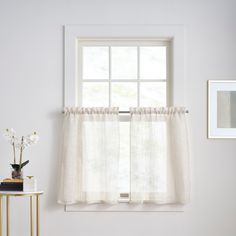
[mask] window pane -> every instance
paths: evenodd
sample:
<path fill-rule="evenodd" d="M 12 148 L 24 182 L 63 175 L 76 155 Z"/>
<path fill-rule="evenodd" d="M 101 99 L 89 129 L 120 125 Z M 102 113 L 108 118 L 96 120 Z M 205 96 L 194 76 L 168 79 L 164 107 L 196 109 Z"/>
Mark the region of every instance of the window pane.
<path fill-rule="evenodd" d="M 166 82 L 141 82 L 140 85 L 140 106 L 165 106 L 167 105 L 166 98 Z"/>
<path fill-rule="evenodd" d="M 111 96 L 112 106 L 117 106 L 121 109 L 119 110 L 129 110 L 129 107 L 133 106 L 137 106 L 137 84 L 135 83 L 119 83 L 114 82 L 113 84 L 112 82 Z"/>
<path fill-rule="evenodd" d="M 113 79 L 137 79 L 137 47 L 111 47 L 111 64 L 112 72 L 111 70 L 112 78 Z"/>
<path fill-rule="evenodd" d="M 108 83 L 98 82 L 99 83 L 88 82 L 84 82 L 83 85 L 83 106 L 91 107 L 102 106 L 107 106 L 109 105 L 108 88 Z"/>
<path fill-rule="evenodd" d="M 166 47 L 162 46 L 157 46 L 159 47 L 140 47 L 140 79 L 166 79 Z"/>
<path fill-rule="evenodd" d="M 131 177 L 132 184 L 131 187 L 131 191 L 136 192 L 147 192 L 151 193 L 166 192 L 167 182 L 167 165 L 168 161 L 167 156 L 167 132 L 166 121 L 160 121 L 147 122 L 143 120 L 134 125 L 135 130 L 137 131 L 136 135 L 133 134 L 131 142 Z M 134 156 L 136 157 L 132 158 Z"/>
<path fill-rule="evenodd" d="M 126 193 L 130 192 L 130 185 L 129 187 L 130 179 L 130 147 L 130 123 L 128 122 L 120 122 L 120 138 L 121 136 L 120 143 L 120 149 L 119 168 L 119 189 L 120 193 Z"/>
<path fill-rule="evenodd" d="M 109 52 L 108 47 L 83 47 L 83 67 L 82 71 L 83 73 L 82 78 L 85 79 L 108 79 L 109 77 Z"/>

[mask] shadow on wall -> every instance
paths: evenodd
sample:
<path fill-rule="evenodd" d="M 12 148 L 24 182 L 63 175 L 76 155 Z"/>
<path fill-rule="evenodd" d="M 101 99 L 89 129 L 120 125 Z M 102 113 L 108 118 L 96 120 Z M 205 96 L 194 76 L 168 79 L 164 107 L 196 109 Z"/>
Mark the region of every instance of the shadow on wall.
<path fill-rule="evenodd" d="M 61 158 L 61 154 L 60 149 L 62 141 L 61 139 L 62 135 L 62 127 L 63 119 L 62 110 L 57 110 L 50 113 L 48 118 L 53 121 L 52 122 L 52 135 L 53 133 L 52 143 L 50 151 L 49 156 L 53 158 L 50 159 L 50 165 L 49 176 L 47 185 L 48 187 L 48 192 L 44 195 L 46 195 L 46 205 L 47 209 L 60 209 L 60 207 L 57 202 L 57 198 L 59 182 L 60 166 Z M 62 90 L 61 91 L 62 95 L 61 100 L 62 98 L 61 103 L 63 107 L 65 106 L 64 101 L 65 94 L 64 93 L 64 82 L 65 84 L 64 77 L 61 81 L 61 86 Z M 63 58 L 61 66 L 61 72 L 63 76 L 64 74 L 64 57 L 65 59 L 64 51 L 64 47 L 62 51 L 63 53 L 62 58 Z M 61 34 L 63 41 L 63 46 L 64 44 L 64 27 L 65 26 L 61 27 Z"/>
<path fill-rule="evenodd" d="M 62 139 L 61 141 L 62 125 L 63 117 L 61 113 L 61 111 L 56 111 L 49 114 L 49 118 L 53 121 L 52 124 L 52 135 L 53 133 L 52 143 L 49 155 L 51 157 L 50 160 L 49 164 L 50 168 L 48 181 L 47 184 L 47 191 L 45 195 L 46 208 L 50 210 L 51 209 L 57 209 L 61 207 L 57 204 L 57 197 L 59 182 L 59 174 L 61 157 L 60 150 Z"/>

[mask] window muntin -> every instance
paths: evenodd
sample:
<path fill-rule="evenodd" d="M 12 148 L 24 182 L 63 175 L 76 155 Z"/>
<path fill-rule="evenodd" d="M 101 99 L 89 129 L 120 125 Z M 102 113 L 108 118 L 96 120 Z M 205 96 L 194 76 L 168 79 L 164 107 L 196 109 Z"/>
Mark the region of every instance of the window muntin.
<path fill-rule="evenodd" d="M 121 111 L 128 111 L 129 107 L 142 106 L 165 106 L 169 105 L 169 92 L 170 58 L 170 42 L 158 40 L 78 40 L 77 45 L 78 50 L 77 71 L 78 79 L 77 88 L 77 105 L 86 107 L 113 106 L 118 106 Z M 120 134 L 121 138 L 120 149 L 119 178 L 119 187 L 121 193 L 129 193 L 130 187 L 130 128 L 128 122 L 120 122 Z M 163 176 L 165 176 L 165 161 L 159 164 L 162 168 Z M 121 121 L 129 121 L 129 116 L 125 115 L 121 115 Z M 163 185 L 158 191 L 165 191 L 165 177 L 163 177 Z"/>
<path fill-rule="evenodd" d="M 119 106 L 121 111 L 128 111 L 130 106 L 166 106 L 168 103 L 168 97 L 169 81 L 168 77 L 170 68 L 169 61 L 170 41 L 136 40 L 78 40 L 77 44 L 78 52 L 77 69 L 78 80 L 77 93 L 77 106 Z"/>

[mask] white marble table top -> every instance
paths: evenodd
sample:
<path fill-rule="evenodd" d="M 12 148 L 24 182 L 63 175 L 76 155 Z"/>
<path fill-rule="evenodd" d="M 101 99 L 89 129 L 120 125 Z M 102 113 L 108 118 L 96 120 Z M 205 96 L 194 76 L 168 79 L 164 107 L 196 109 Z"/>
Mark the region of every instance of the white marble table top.
<path fill-rule="evenodd" d="M 0 196 L 28 196 L 37 195 L 41 195 L 45 192 L 41 191 L 34 191 L 30 192 L 22 191 L 0 191 Z"/>

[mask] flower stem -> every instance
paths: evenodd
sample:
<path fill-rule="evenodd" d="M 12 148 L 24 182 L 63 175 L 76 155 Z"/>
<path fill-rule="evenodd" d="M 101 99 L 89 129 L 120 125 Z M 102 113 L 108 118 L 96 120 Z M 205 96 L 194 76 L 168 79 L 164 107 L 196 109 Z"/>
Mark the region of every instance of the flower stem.
<path fill-rule="evenodd" d="M 21 171 L 22 160 L 23 146 L 24 137 L 22 135 L 21 142 L 20 155 L 20 161 L 19 166 L 20 164 L 20 169 Z"/>
<path fill-rule="evenodd" d="M 14 164 L 16 164 L 16 158 L 15 147 L 15 143 L 13 142 L 12 146 L 13 144 L 13 148 L 14 160 Z"/>

